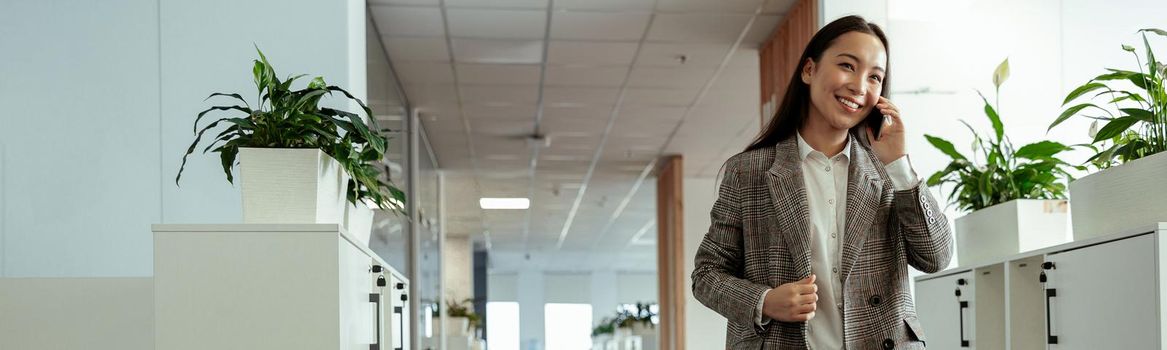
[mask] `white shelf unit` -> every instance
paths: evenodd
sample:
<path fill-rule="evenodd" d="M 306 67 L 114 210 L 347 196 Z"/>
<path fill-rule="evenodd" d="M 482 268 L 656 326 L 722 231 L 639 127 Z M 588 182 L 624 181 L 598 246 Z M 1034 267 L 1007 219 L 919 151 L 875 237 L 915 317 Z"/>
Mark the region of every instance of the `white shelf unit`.
<path fill-rule="evenodd" d="M 154 225 L 155 348 L 173 350 L 218 349 L 299 349 L 384 350 L 408 349 L 408 280 L 335 224 L 245 224 L 241 225 Z"/>
<path fill-rule="evenodd" d="M 1113 235 L 1074 242 L 1023 253 L 980 265 L 960 267 L 916 278 L 916 304 L 929 349 L 1084 350 L 1089 349 L 1167 349 L 1162 337 L 1167 325 L 1163 319 L 1167 305 L 1167 223 L 1159 223 Z"/>

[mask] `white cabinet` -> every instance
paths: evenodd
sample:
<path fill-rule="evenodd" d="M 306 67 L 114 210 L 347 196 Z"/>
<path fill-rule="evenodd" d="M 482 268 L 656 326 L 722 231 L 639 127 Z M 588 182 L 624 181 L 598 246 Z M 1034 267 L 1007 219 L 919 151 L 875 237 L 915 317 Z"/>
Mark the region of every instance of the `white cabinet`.
<path fill-rule="evenodd" d="M 1050 322 L 1049 349 L 1160 349 L 1156 264 L 1156 235 L 1148 234 L 1084 248 L 1047 255 L 1045 288 Z"/>
<path fill-rule="evenodd" d="M 1160 223 L 1149 227 L 1019 254 L 1001 260 L 973 266 L 964 266 L 916 278 L 916 306 L 920 321 L 928 338 L 928 349 L 1082 350 L 1087 349 L 1167 349 L 1162 337 L 1166 329 L 1162 317 L 1167 316 L 1167 249 L 1167 223 Z"/>
<path fill-rule="evenodd" d="M 408 281 L 356 240 L 341 231 L 336 224 L 252 224 L 248 225 L 154 225 L 155 279 L 155 348 L 172 350 L 219 349 L 335 349 L 341 350 L 408 349 L 407 326 Z"/>
<path fill-rule="evenodd" d="M 925 326 L 925 333 L 927 337 L 927 346 L 932 349 L 955 349 L 968 344 L 966 320 L 971 319 L 970 311 L 968 304 L 973 294 L 967 292 L 968 286 L 958 284 L 958 281 L 967 281 L 971 279 L 971 271 L 965 271 L 946 276 L 918 282 L 916 286 L 916 302 L 919 321 Z"/>

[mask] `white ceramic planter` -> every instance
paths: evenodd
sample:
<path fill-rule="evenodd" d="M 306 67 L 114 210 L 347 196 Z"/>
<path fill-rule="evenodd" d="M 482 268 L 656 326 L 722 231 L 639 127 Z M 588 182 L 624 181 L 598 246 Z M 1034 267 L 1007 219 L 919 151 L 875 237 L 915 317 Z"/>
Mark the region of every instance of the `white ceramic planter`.
<path fill-rule="evenodd" d="M 1070 194 L 1075 206 L 1072 218 L 1074 240 L 1079 240 L 1120 233 L 1126 230 L 1159 222 L 1167 222 L 1167 152 L 1162 152 L 1086 176 L 1070 183 Z"/>
<path fill-rule="evenodd" d="M 447 316 L 445 323 L 445 328 L 446 336 L 453 337 L 469 336 L 468 327 L 469 329 L 469 319 L 464 317 L 453 317 Z"/>
<path fill-rule="evenodd" d="M 345 225 L 346 232 L 362 242 L 366 246 L 368 246 L 374 217 L 374 212 L 368 206 L 363 203 L 359 203 L 355 205 L 346 202 L 345 209 Z"/>
<path fill-rule="evenodd" d="M 1018 199 L 972 212 L 955 220 L 955 229 L 958 266 L 970 266 L 989 262 L 1022 252 L 1038 249 L 1068 242 L 1073 239 L 1069 225 L 1069 203 L 1065 200 Z"/>
<path fill-rule="evenodd" d="M 344 224 L 344 213 L 348 176 L 334 159 L 317 149 L 251 148 L 241 148 L 238 153 L 243 210 L 243 222 L 247 224 L 260 223 L 327 223 Z"/>

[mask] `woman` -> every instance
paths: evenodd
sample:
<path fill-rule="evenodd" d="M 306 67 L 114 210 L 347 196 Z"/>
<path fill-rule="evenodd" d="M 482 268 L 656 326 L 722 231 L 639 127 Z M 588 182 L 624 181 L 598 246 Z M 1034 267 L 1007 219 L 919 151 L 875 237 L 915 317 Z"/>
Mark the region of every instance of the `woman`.
<path fill-rule="evenodd" d="M 904 128 L 898 108 L 888 100 L 888 44 L 881 28 L 856 15 L 835 20 L 816 33 L 806 47 L 775 117 L 748 148 L 727 161 L 719 195 L 711 211 L 712 224 L 696 254 L 692 292 L 700 302 L 728 319 L 727 349 L 924 349 L 925 336 L 917 320 L 908 284 L 908 266 L 930 273 L 946 268 L 951 256 L 950 229 L 938 205 L 911 168 L 904 148 Z"/>

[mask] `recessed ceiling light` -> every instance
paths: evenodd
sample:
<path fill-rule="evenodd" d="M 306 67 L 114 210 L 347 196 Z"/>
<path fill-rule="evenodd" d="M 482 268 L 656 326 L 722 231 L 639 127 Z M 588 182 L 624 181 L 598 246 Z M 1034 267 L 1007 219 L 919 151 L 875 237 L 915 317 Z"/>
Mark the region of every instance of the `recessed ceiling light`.
<path fill-rule="evenodd" d="M 528 198 L 480 198 L 480 207 L 483 209 L 528 209 L 530 202 Z"/>

